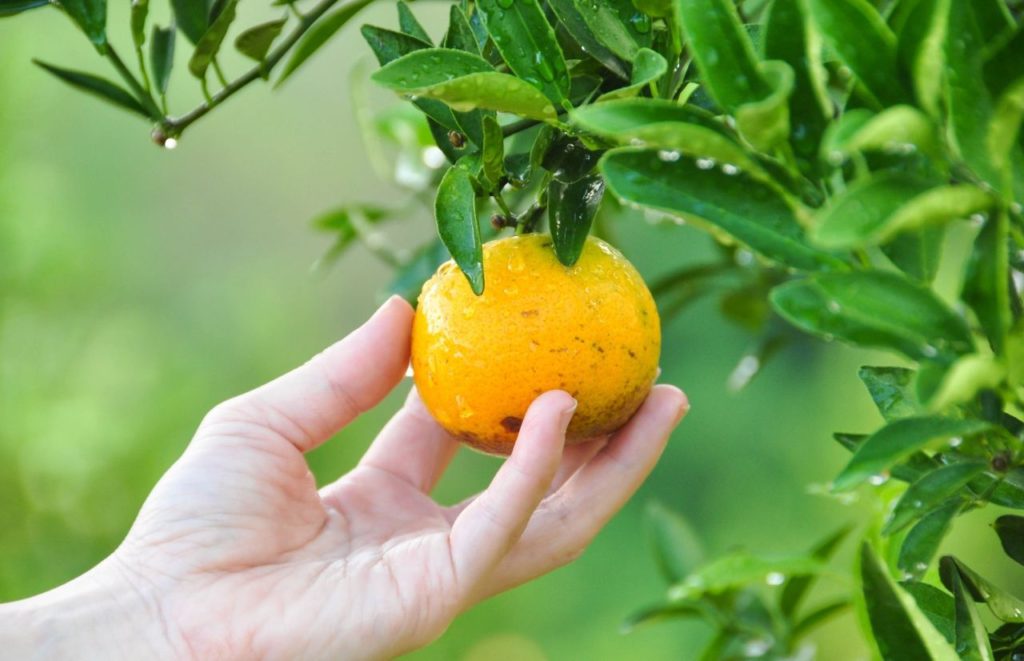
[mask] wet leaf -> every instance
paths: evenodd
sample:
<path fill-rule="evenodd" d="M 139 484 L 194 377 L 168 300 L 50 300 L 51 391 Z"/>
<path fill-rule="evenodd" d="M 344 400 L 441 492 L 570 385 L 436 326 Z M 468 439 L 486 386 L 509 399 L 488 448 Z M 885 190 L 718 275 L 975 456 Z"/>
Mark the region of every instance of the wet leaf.
<path fill-rule="evenodd" d="M 573 0 L 549 0 L 548 4 L 566 30 L 585 52 L 622 80 L 629 80 L 628 68 L 616 54 L 602 43 L 598 39 L 591 30 L 581 11 Z"/>
<path fill-rule="evenodd" d="M 882 251 L 896 267 L 913 279 L 925 284 L 931 283 L 937 274 L 945 236 L 945 229 L 941 227 L 932 227 L 923 229 L 916 233 L 903 233 L 882 246 Z"/>
<path fill-rule="evenodd" d="M 833 198 L 829 205 L 817 213 L 812 237 L 816 243 L 828 248 L 842 248 L 863 246 L 879 240 L 890 218 L 910 199 L 917 197 L 932 187 L 933 183 L 903 173 L 895 172 L 883 172 L 859 180 L 843 193 Z"/>
<path fill-rule="evenodd" d="M 690 49 L 701 75 L 701 79 L 717 103 L 727 111 L 734 112 L 745 103 L 762 100 L 771 93 L 771 86 L 764 78 L 749 38 L 740 21 L 733 3 L 729 0 L 710 0 L 699 2 L 676 0 L 677 14 Z"/>
<path fill-rule="evenodd" d="M 913 388 L 915 374 L 914 370 L 900 367 L 885 367 L 863 366 L 858 372 L 859 377 L 869 391 L 872 399 L 882 416 L 887 421 L 912 416 L 921 412 Z"/>
<path fill-rule="evenodd" d="M 483 133 L 481 157 L 482 175 L 491 189 L 496 188 L 504 175 L 504 138 L 501 127 L 493 116 L 488 115 L 482 119 L 482 129 Z"/>
<path fill-rule="evenodd" d="M 705 162 L 680 157 L 678 153 L 660 153 L 656 150 L 622 148 L 609 151 L 601 160 L 601 167 L 611 190 L 623 201 L 671 213 L 688 221 L 710 224 L 726 232 L 759 253 L 793 268 L 809 270 L 844 268 L 843 263 L 831 255 L 810 246 L 790 207 L 775 191 L 749 176 L 734 169 L 728 172 Z"/>
<path fill-rule="evenodd" d="M 861 548 L 860 561 L 860 574 L 867 614 L 874 640 L 882 659 L 889 661 L 903 661 L 911 659 L 957 660 L 956 653 L 927 617 L 921 612 L 913 598 L 894 582 L 885 566 L 868 544 L 864 543 Z"/>
<path fill-rule="evenodd" d="M 380 84 L 402 94 L 441 100 L 458 112 L 467 112 L 478 108 L 506 112 L 541 121 L 555 121 L 556 112 L 548 99 L 534 87 L 513 76 L 496 72 L 486 60 L 468 53 L 446 49 L 426 49 L 410 53 L 392 62 L 373 74 L 372 78 Z"/>
<path fill-rule="evenodd" d="M 962 462 L 941 467 L 929 473 L 911 485 L 897 503 L 882 530 L 882 535 L 892 535 L 918 519 L 941 506 L 950 498 L 958 494 L 976 477 L 986 470 L 988 464 L 984 462 Z"/>
<path fill-rule="evenodd" d="M 475 294 L 480 295 L 484 289 L 484 278 L 481 237 L 476 208 L 476 194 L 473 187 L 471 175 L 464 167 L 460 167 L 462 158 L 459 163 L 449 168 L 439 184 L 435 201 L 435 217 L 440 238 L 466 277 Z"/>
<path fill-rule="evenodd" d="M 951 596 L 931 584 L 914 581 L 905 581 L 900 583 L 901 587 L 913 597 L 918 607 L 948 642 L 954 643 L 954 601 Z"/>
<path fill-rule="evenodd" d="M 966 403 L 973 400 L 981 389 L 995 389 L 1002 381 L 1006 374 L 1006 369 L 1000 361 L 988 354 L 970 354 L 957 359 L 944 374 L 939 385 L 928 404 L 930 410 L 937 411 L 955 405 Z"/>
<path fill-rule="evenodd" d="M 557 107 L 567 100 L 570 84 L 565 58 L 556 39 L 555 34 L 537 0 L 477 0 L 477 6 L 488 32 L 509 68 L 516 76 L 537 88 Z"/>
<path fill-rule="evenodd" d="M 442 43 L 444 47 L 463 51 L 478 55 L 482 54 L 481 50 L 465 12 L 457 5 L 451 5 L 449 15 L 449 26 Z"/>
<path fill-rule="evenodd" d="M 919 450 L 945 442 L 955 437 L 968 437 L 991 429 L 989 423 L 977 420 L 944 418 L 936 416 L 918 416 L 894 421 L 873 434 L 860 445 L 848 464 L 834 480 L 832 488 L 836 491 L 846 491 L 889 469 L 892 465 Z"/>
<path fill-rule="evenodd" d="M 788 282 L 777 287 L 771 293 L 772 304 L 782 316 L 798 327 L 827 339 L 836 338 L 858 345 L 893 349 L 913 358 L 922 360 L 945 356 L 950 358 L 972 351 L 973 343 L 970 332 L 962 318 L 946 306 L 931 290 L 895 273 L 880 271 L 863 271 L 854 273 L 821 274 L 802 280 Z"/>
<path fill-rule="evenodd" d="M 836 163 L 856 152 L 883 152 L 891 154 L 908 155 L 918 151 L 936 160 L 944 159 L 937 127 L 933 120 L 915 108 L 907 105 L 895 105 L 874 115 L 863 109 L 851 110 L 829 127 L 823 150 L 829 161 Z"/>
<path fill-rule="evenodd" d="M 945 556 L 940 561 L 940 578 L 949 591 L 953 590 L 954 573 L 958 573 L 959 577 L 963 582 L 966 589 L 976 602 L 984 602 L 995 617 L 1005 622 L 1024 622 L 1024 602 L 1002 589 L 971 569 L 962 562 L 951 556 Z"/>
<path fill-rule="evenodd" d="M 548 201 L 549 223 L 556 253 L 560 262 L 566 266 L 573 266 L 579 257 L 604 194 L 605 182 L 599 174 L 594 173 L 568 183 L 553 178 L 548 189 Z"/>
<path fill-rule="evenodd" d="M 957 516 L 963 506 L 962 499 L 955 498 L 923 517 L 911 527 L 900 547 L 897 566 L 906 576 L 919 579 L 924 576 L 936 555 L 943 540 L 951 528 L 953 519 Z M 952 642 L 951 636 L 946 637 Z"/>
<path fill-rule="evenodd" d="M 626 62 L 632 62 L 641 47 L 651 46 L 650 22 L 648 18 L 634 8 L 630 0 L 573 0 L 579 14 L 599 43 Z M 643 25 L 643 33 L 636 28 Z M 632 19 L 637 16 L 636 24 Z"/>
<path fill-rule="evenodd" d="M 955 641 L 956 651 L 961 661 L 995 661 L 988 638 L 988 633 L 981 621 L 973 600 L 968 594 L 958 571 L 953 571 L 951 578 L 952 586 L 955 602 Z"/>
<path fill-rule="evenodd" d="M 705 596 L 719 594 L 758 582 L 773 583 L 780 583 L 789 577 L 823 573 L 827 568 L 818 560 L 803 556 L 776 557 L 776 558 L 755 556 L 745 552 L 736 552 L 718 558 L 692 572 L 681 582 L 675 585 L 669 592 L 670 603 L 684 602 Z"/>
<path fill-rule="evenodd" d="M 685 602 L 659 604 L 643 609 L 630 615 L 622 624 L 620 628 L 621 633 L 628 633 L 640 626 L 664 621 L 685 618 L 700 618 L 705 616 L 705 612 L 698 602 L 689 603 Z"/>
<path fill-rule="evenodd" d="M 629 85 L 617 89 L 606 93 L 600 96 L 598 101 L 605 101 L 633 97 L 640 93 L 649 85 L 660 79 L 669 70 L 665 58 L 655 51 L 643 47 L 637 53 L 634 61 Z"/>

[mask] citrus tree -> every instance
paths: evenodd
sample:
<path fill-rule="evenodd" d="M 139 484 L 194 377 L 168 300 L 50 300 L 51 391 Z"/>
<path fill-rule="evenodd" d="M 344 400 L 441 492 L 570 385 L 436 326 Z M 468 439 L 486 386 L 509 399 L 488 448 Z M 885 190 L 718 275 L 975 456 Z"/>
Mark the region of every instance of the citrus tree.
<path fill-rule="evenodd" d="M 431 194 L 439 238 L 408 255 L 372 240 L 369 247 L 397 269 L 393 289 L 414 300 L 421 284 L 450 254 L 478 295 L 488 287 L 481 243 L 493 233 L 549 231 L 560 262 L 572 266 L 591 231 L 600 233 L 607 217 L 637 207 L 650 217 L 699 226 L 716 240 L 718 259 L 679 266 L 652 287 L 666 316 L 705 294 L 718 296 L 722 313 L 757 337 L 756 349 L 741 359 L 731 381 L 741 387 L 781 345 L 811 336 L 890 351 L 894 364 L 863 366 L 858 373 L 886 422 L 872 434 L 834 434 L 852 456 L 830 485 L 833 492 L 866 489 L 882 502 L 877 519 L 862 532 L 849 595 L 807 606 L 808 591 L 850 529 L 838 530 L 805 554 L 771 558 L 742 553 L 701 561 L 693 535 L 678 516 L 658 506 L 651 510 L 657 560 L 670 585 L 662 599 L 626 624 L 685 617 L 707 619 L 717 632 L 704 658 L 793 656 L 812 627 L 852 605 L 882 658 L 1018 659 L 1024 652 L 1024 601 L 953 556 L 936 557 L 941 542 L 961 514 L 988 505 L 1024 510 L 1024 325 L 1020 291 L 1024 284 L 1024 1 L 1011 0 L 463 0 L 451 5 L 447 30 L 432 38 L 402 1 L 395 26 L 362 26 L 362 34 L 380 65 L 371 78 L 409 101 L 408 112 L 392 112 L 366 122 L 402 147 L 397 156 Z M 108 61 L 122 82 L 37 61 L 61 80 L 145 118 L 157 143 L 173 148 L 189 126 L 251 82 L 288 79 L 370 0 L 280 0 L 282 18 L 236 32 L 234 46 L 255 64 L 230 81 L 217 61 L 234 28 L 237 0 L 171 0 L 174 24 L 148 28 L 148 0 L 133 0 L 129 27 L 136 61 L 129 67 L 107 37 L 105 0 L 55 1 Z M 337 237 L 330 258 L 392 216 L 388 209 L 354 205 L 332 210 L 317 222 Z M 206 101 L 182 114 L 169 113 L 168 82 L 176 43 L 183 43 Z M 990 543 L 1024 565 L 1024 516 L 996 515 Z M 0 17 L 48 5 L 46 0 L 0 0 Z M 941 265 L 956 276 L 956 296 L 941 295 L 933 283 Z"/>

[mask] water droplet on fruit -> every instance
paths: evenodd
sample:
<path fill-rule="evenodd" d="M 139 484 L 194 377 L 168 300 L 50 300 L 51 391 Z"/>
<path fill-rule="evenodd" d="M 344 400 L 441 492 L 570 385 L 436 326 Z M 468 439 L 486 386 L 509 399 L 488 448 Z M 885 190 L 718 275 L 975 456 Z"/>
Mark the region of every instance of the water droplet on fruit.
<path fill-rule="evenodd" d="M 525 268 L 525 264 L 521 255 L 515 252 L 509 259 L 507 265 L 508 270 L 514 272 L 521 272 Z"/>

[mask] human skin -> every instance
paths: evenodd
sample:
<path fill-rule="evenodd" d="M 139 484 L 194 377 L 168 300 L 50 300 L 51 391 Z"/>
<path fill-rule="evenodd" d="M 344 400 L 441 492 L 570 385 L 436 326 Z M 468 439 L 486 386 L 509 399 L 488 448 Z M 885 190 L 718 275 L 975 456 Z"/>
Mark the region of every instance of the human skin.
<path fill-rule="evenodd" d="M 22 659 L 269 659 L 386 659 L 427 644 L 441 635 L 458 614 L 482 600 L 544 574 L 575 559 L 636 490 L 658 460 L 671 431 L 689 409 L 685 395 L 674 386 L 656 385 L 637 414 L 610 438 L 564 449 L 564 435 L 576 403 L 566 392 L 552 391 L 539 396 L 529 408 L 513 452 L 484 491 L 454 506 L 439 505 L 429 495 L 459 446 L 426 412 L 414 389 L 354 469 L 319 490 L 303 456 L 378 402 L 400 382 L 407 367 L 413 311 L 403 300 L 394 297 L 360 328 L 297 369 L 253 391 L 218 405 L 205 417 L 184 454 L 154 487 L 126 538 L 116 551 L 88 573 L 43 595 L 0 606 L 0 657 Z"/>

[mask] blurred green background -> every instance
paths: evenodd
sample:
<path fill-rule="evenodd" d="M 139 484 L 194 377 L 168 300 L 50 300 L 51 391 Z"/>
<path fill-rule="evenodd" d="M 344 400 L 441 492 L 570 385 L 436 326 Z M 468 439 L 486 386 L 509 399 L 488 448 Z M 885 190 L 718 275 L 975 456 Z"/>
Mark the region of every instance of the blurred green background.
<path fill-rule="evenodd" d="M 255 84 L 189 130 L 173 153 L 153 147 L 145 123 L 64 87 L 30 64 L 31 57 L 112 75 L 61 13 L 49 8 L 0 22 L 0 453 L 0 602 L 50 589 L 91 567 L 119 543 L 151 486 L 182 451 L 199 419 L 214 403 L 271 379 L 340 337 L 372 313 L 391 271 L 362 246 L 355 246 L 330 269 L 314 267 L 332 240 L 312 230 L 309 219 L 339 204 L 358 201 L 394 206 L 408 198 L 406 218 L 383 228 L 398 246 L 412 247 L 432 236 L 430 211 L 371 164 L 356 117 L 351 76 L 356 75 L 356 97 L 366 93 L 370 117 L 398 101 L 361 83 L 372 68 L 356 27 L 363 22 L 391 25 L 394 9 L 386 2 L 371 7 L 280 91 Z M 785 349 L 745 391 L 731 393 L 725 381 L 751 339 L 719 316 L 714 299 L 706 299 L 664 323 L 663 379 L 686 388 L 694 406 L 647 485 L 575 564 L 467 612 L 438 642 L 413 656 L 420 659 L 661 659 L 693 657 L 710 632 L 698 623 L 674 622 L 619 634 L 621 619 L 664 593 L 644 536 L 643 505 L 655 497 L 687 516 L 712 554 L 743 546 L 759 552 L 801 551 L 845 521 L 864 519 L 871 503 L 845 503 L 813 493 L 842 466 L 846 454 L 828 439 L 832 430 L 869 431 L 880 422 L 856 377 L 856 366 L 871 358 L 836 346 L 809 343 Z M 707 237 L 691 228 L 652 224 L 631 213 L 610 224 L 612 239 L 649 279 L 699 259 L 712 249 Z M 320 480 L 330 480 L 352 465 L 405 394 L 399 391 L 309 458 Z M 487 484 L 497 460 L 463 451 L 438 489 L 439 500 L 455 501 Z M 984 528 L 994 512 L 961 523 L 952 545 L 971 565 L 996 562 L 994 536 Z M 866 657 L 851 616 L 822 627 L 816 638 L 820 658 L 841 660 Z M 184 66 L 188 55 L 181 41 L 171 90 L 171 108 L 183 112 L 200 97 Z M 112 39 L 126 45 L 127 2 L 111 8 Z M 423 22 L 438 35 L 447 5 L 416 5 Z M 265 9 L 242 5 L 240 25 L 269 17 Z M 231 76 L 247 65 L 230 55 L 223 61 Z M 167 8 L 155 7 L 157 22 L 167 23 Z"/>

